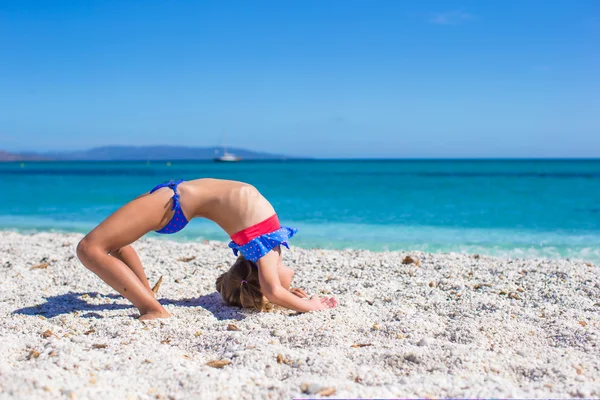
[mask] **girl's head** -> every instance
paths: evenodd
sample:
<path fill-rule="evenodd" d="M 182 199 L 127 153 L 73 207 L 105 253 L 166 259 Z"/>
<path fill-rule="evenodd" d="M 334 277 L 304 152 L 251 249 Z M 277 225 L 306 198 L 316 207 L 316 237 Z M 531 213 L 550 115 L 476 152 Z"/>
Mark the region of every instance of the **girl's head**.
<path fill-rule="evenodd" d="M 267 310 L 267 302 L 262 293 L 260 286 L 257 267 L 253 262 L 247 260 L 240 255 L 229 271 L 219 276 L 216 281 L 216 289 L 220 294 L 225 303 L 230 306 L 236 306 L 246 308 L 252 308 L 259 311 Z"/>

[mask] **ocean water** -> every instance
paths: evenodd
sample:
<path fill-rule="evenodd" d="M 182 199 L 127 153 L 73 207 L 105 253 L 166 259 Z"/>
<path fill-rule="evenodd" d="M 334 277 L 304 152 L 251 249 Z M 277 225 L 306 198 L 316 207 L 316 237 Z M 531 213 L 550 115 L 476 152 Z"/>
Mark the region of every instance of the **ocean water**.
<path fill-rule="evenodd" d="M 298 161 L 221 164 L 209 162 L 100 162 L 0 163 L 0 229 L 70 231 L 87 232 L 123 204 L 168 179 L 210 177 L 245 181 L 256 186 L 274 205 L 283 223 L 298 227 L 300 231 L 293 241 L 294 245 L 310 248 L 355 248 L 375 250 L 421 250 L 431 252 L 461 252 L 516 257 L 565 257 L 600 262 L 600 160 L 578 160 L 402 161 L 387 161 Z M 174 240 L 228 239 L 213 222 L 196 219 L 180 234 L 163 237 Z"/>

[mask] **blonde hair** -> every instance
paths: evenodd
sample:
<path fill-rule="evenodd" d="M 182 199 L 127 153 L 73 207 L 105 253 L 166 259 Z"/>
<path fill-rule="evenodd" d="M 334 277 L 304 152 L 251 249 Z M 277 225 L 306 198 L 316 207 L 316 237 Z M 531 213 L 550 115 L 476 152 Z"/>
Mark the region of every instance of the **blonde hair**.
<path fill-rule="evenodd" d="M 232 266 L 229 271 L 219 276 L 216 281 L 216 288 L 227 305 L 254 309 L 258 311 L 267 311 L 273 308 L 272 306 L 263 295 L 260 286 L 257 267 L 255 263 L 247 260 L 241 254 Z"/>

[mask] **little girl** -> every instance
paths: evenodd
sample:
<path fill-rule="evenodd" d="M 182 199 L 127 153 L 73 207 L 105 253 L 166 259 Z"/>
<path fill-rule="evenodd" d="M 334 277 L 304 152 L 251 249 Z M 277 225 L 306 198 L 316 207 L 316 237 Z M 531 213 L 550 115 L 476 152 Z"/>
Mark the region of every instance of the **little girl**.
<path fill-rule="evenodd" d="M 77 247 L 77 255 L 84 265 L 131 302 L 139 311 L 141 320 L 170 317 L 170 315 L 156 299 L 151 289 L 138 256 L 130 244 L 152 230 L 164 234 L 175 233 L 183 229 L 192 218 L 201 217 L 214 221 L 233 239 L 229 245 L 236 254 L 242 254 L 229 271 L 218 278 L 216 283 L 217 289 L 227 304 L 262 309 L 265 298 L 272 303 L 301 312 L 319 310 L 335 307 L 337 303 L 334 298 L 307 297 L 302 289 L 289 289 L 294 272 L 282 264 L 280 244 L 288 247 L 287 241 L 296 233 L 296 229 L 281 226 L 272 206 L 253 186 L 241 182 L 213 179 L 198 179 L 190 181 L 171 181 L 157 186 L 149 192 L 124 205 L 84 237 Z"/>

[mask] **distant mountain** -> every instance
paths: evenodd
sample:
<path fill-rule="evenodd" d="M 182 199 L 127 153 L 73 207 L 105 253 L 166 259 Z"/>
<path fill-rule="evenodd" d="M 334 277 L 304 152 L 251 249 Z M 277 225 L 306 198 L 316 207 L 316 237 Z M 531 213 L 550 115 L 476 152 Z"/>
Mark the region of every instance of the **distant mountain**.
<path fill-rule="evenodd" d="M 223 151 L 221 148 L 213 147 L 192 147 L 170 146 L 144 146 L 140 147 L 132 146 L 104 146 L 83 151 L 65 152 L 55 152 L 39 154 L 15 155 L 11 155 L 15 157 L 19 156 L 26 157 L 31 160 L 36 159 L 43 160 L 80 161 L 116 161 L 141 160 L 145 161 L 150 160 L 211 160 L 217 155 L 222 155 Z M 240 157 L 244 160 L 276 160 L 286 159 L 287 157 L 279 155 L 258 152 L 237 148 L 227 148 L 228 152 L 232 153 Z M 3 161 L 17 161 L 23 158 L 8 159 L 10 153 L 5 153 L 7 158 Z M 4 153 L 0 152 L 0 161 Z"/>
<path fill-rule="evenodd" d="M 28 154 L 21 154 L 11 153 L 4 151 L 0 151 L 0 162 L 23 161 L 42 161 L 50 159 L 44 156 Z"/>

